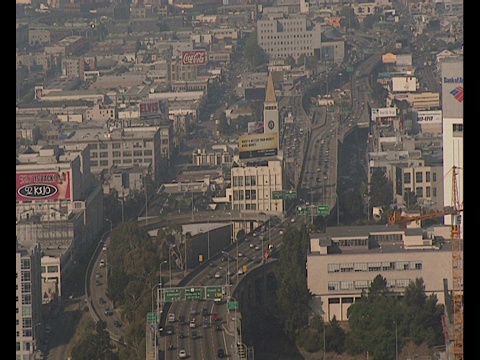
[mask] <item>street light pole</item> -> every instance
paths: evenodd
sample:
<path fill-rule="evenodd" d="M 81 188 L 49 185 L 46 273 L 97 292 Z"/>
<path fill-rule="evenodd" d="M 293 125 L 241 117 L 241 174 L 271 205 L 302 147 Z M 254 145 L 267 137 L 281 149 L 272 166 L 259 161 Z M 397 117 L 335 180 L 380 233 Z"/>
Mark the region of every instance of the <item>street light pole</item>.
<path fill-rule="evenodd" d="M 124 221 L 124 205 L 123 198 L 121 199 L 116 199 L 121 203 L 122 211 L 122 224 Z"/>
<path fill-rule="evenodd" d="M 394 321 L 395 327 L 395 360 L 398 360 L 398 340 L 397 329 L 397 325 L 396 321 Z"/>
<path fill-rule="evenodd" d="M 106 252 L 105 259 L 105 281 L 108 288 L 108 255 Z M 107 218 L 106 220 L 110 222 L 110 238 L 112 233 L 113 228 L 113 224 L 111 220 Z"/>

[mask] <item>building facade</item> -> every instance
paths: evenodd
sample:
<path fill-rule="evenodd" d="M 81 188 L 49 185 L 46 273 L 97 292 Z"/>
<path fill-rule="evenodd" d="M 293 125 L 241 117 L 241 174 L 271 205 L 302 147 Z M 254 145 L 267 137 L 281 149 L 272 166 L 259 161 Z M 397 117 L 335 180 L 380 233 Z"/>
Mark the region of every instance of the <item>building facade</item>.
<path fill-rule="evenodd" d="M 51 145 L 37 148 L 31 147 L 17 156 L 16 175 L 16 228 L 17 240 L 20 245 L 27 247 L 38 242 L 41 246 L 43 255 L 58 258 L 60 263 L 59 270 L 60 276 L 56 275 L 47 281 L 57 281 L 58 296 L 61 296 L 62 277 L 73 269 L 78 258 L 85 254 L 86 249 L 92 244 L 104 227 L 103 218 L 103 195 L 101 184 L 90 174 L 88 146 L 78 146 L 72 145 L 63 147 Z"/>
<path fill-rule="evenodd" d="M 347 311 L 350 306 L 361 297 L 362 292 L 366 292 L 376 276 L 380 275 L 386 279 L 387 286 L 393 293 L 401 295 L 409 284 L 419 278 L 423 279 L 427 296 L 435 294 L 440 304 L 445 304 L 444 287 L 444 278 L 451 284 L 452 278 L 452 260 L 451 245 L 444 243 L 440 244 L 433 235 L 420 228 L 414 229 L 387 228 L 383 226 L 366 226 L 331 228 L 324 234 L 311 234 L 311 251 L 307 258 L 307 284 L 314 297 L 315 310 L 323 315 L 325 321 L 331 321 L 335 315 L 337 321 L 348 321 Z"/>
<path fill-rule="evenodd" d="M 41 269 L 41 249 L 38 243 L 26 247 L 20 246 L 17 241 L 16 248 L 16 359 L 36 359 L 42 338 L 43 332 L 42 300 Z"/>

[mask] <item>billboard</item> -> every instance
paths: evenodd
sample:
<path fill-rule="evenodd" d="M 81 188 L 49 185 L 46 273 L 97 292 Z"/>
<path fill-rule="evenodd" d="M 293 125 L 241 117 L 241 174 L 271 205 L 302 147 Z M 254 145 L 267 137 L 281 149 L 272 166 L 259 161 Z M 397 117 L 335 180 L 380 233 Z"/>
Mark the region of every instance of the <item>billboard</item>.
<path fill-rule="evenodd" d="M 142 118 L 153 116 L 168 116 L 168 100 L 155 100 L 149 99 L 151 100 L 144 100 L 139 103 L 139 111 L 140 117 L 144 117 Z"/>
<path fill-rule="evenodd" d="M 158 101 L 149 101 L 147 102 L 140 102 L 139 106 L 140 112 L 140 116 L 143 117 L 148 116 L 157 115 L 161 114 L 159 103 Z"/>
<path fill-rule="evenodd" d="M 43 171 L 39 172 L 16 173 L 16 201 L 47 200 L 70 199 L 71 196 L 70 191 L 70 171 Z"/>
<path fill-rule="evenodd" d="M 395 107 L 389 107 L 387 108 L 372 108 L 371 110 L 371 114 L 372 120 L 374 120 L 379 117 L 396 117 L 397 115 L 397 108 Z"/>
<path fill-rule="evenodd" d="M 417 122 L 420 124 L 441 124 L 442 122 L 442 111 L 440 110 L 435 110 L 433 111 L 418 111 L 417 114 Z"/>
<path fill-rule="evenodd" d="M 261 133 L 265 132 L 264 131 L 264 129 L 263 122 L 248 122 L 247 125 L 247 130 L 248 134 Z"/>
<path fill-rule="evenodd" d="M 265 134 L 251 134 L 243 135 L 239 137 L 239 158 L 242 159 L 271 156 L 276 156 L 278 152 L 277 143 L 277 133 L 269 133 Z"/>
<path fill-rule="evenodd" d="M 182 65 L 190 66 L 191 65 L 205 65 L 207 62 L 207 55 L 206 50 L 189 50 L 187 51 L 182 51 Z"/>
<path fill-rule="evenodd" d="M 441 76 L 442 98 L 442 102 L 443 116 L 446 118 L 463 118 L 463 89 L 464 85 L 463 74 L 463 60 L 451 61 L 443 60 L 441 67 Z"/>

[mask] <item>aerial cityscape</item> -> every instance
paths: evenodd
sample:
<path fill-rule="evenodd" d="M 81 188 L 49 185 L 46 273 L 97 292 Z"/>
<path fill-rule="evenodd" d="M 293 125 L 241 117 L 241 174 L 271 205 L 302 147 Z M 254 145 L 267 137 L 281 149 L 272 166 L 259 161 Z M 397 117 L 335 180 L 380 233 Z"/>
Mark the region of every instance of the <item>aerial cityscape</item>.
<path fill-rule="evenodd" d="M 464 360 L 463 229 L 463 0 L 16 0 L 16 360 L 215 360 Z"/>

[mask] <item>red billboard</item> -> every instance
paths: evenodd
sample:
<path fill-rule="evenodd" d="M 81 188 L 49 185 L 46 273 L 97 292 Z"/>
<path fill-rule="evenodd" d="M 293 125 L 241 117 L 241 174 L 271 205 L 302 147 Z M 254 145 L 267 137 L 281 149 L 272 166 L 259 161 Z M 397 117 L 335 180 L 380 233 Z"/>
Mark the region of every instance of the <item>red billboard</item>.
<path fill-rule="evenodd" d="M 45 171 L 43 172 L 17 173 L 16 176 L 16 199 L 19 201 L 44 200 L 70 199 L 70 171 Z"/>
<path fill-rule="evenodd" d="M 182 65 L 205 65 L 207 62 L 207 55 L 206 50 L 193 50 L 191 51 L 182 51 Z"/>
<path fill-rule="evenodd" d="M 139 105 L 140 112 L 140 116 L 144 116 L 157 115 L 161 113 L 159 103 L 160 102 L 157 101 L 153 102 L 141 102 Z"/>

